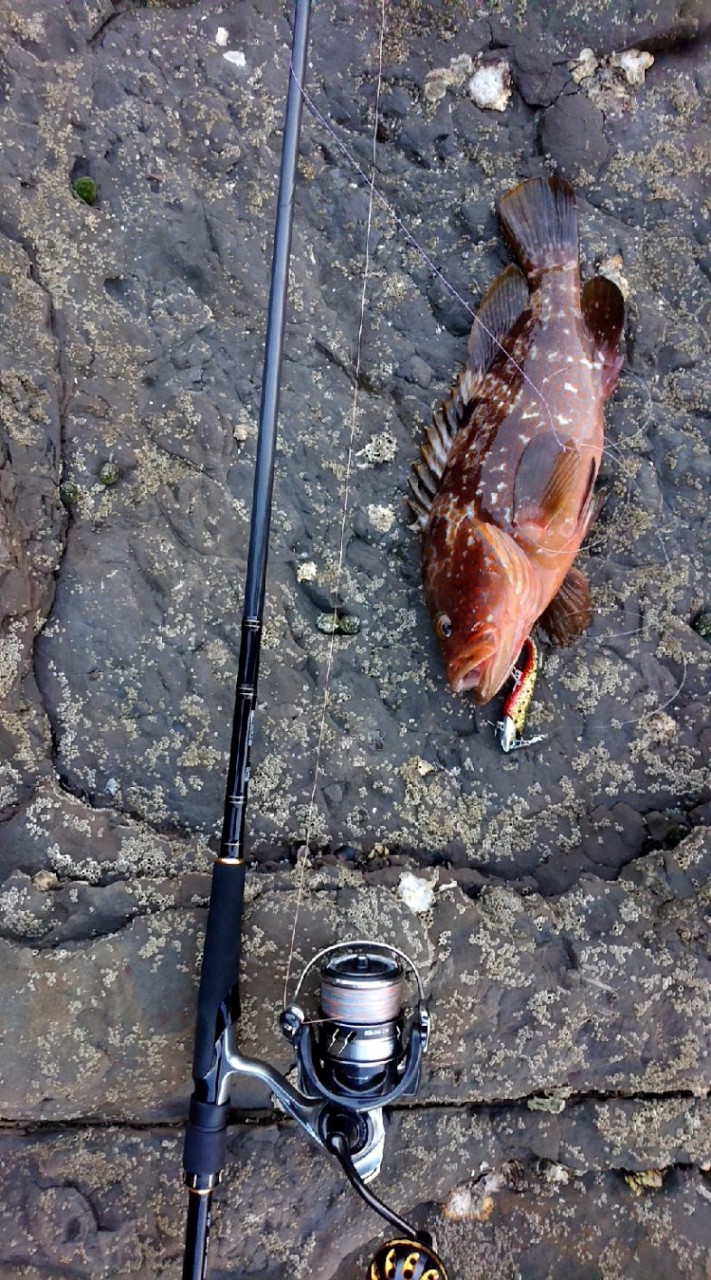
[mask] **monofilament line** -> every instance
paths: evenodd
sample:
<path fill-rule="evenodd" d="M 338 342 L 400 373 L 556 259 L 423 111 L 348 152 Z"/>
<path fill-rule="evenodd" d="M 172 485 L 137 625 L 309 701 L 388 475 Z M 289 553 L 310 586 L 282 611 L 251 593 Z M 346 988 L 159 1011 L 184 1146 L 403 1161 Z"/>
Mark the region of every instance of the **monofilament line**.
<path fill-rule="evenodd" d="M 552 412 L 546 396 L 471 307 L 455 287 L 445 276 L 393 207 L 378 189 L 374 187 L 374 168 L 369 178 L 351 152 L 316 105 L 303 87 L 301 91 L 305 104 L 310 112 L 326 130 L 353 168 L 369 186 L 371 203 L 375 199 L 387 213 L 412 246 L 421 259 L 449 293 L 465 310 L 472 319 L 513 366 L 523 381 L 542 404 L 546 414 L 554 437 L 560 443 Z M 378 96 L 381 89 L 378 82 Z"/>
<path fill-rule="evenodd" d="M 347 451 L 334 594 L 334 613 L 339 599 L 345 549 L 352 463 L 358 416 L 362 346 L 370 268 L 370 247 L 374 203 L 378 195 L 375 186 L 378 129 L 379 125 L 385 28 L 385 0 L 381 0 L 377 80 L 372 138 L 370 178 L 363 174 L 369 189 L 364 259 L 354 371 L 354 382 Z M 329 702 L 330 681 L 336 642 L 335 626 L 331 633 L 327 650 L 324 690 L 304 842 L 297 882 L 297 896 L 284 987 L 284 1004 L 288 1004 L 288 991 L 295 948 L 297 926 L 304 890 L 306 869 L 313 829 L 322 750 Z M 304 101 L 313 114 L 313 107 L 302 85 L 300 88 Z"/>

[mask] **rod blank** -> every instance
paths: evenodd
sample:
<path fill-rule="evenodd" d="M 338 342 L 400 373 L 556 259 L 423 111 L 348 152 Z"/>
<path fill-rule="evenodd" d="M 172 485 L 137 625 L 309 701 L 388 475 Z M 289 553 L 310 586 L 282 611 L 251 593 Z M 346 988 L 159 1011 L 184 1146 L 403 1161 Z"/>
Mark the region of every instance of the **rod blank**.
<path fill-rule="evenodd" d="M 221 1173 L 215 1152 L 223 1150 L 228 1108 L 217 1104 L 219 1042 L 226 1029 L 239 1018 L 239 966 L 244 887 L 244 840 L 250 758 L 256 701 L 271 514 L 279 400 L 302 105 L 301 89 L 306 73 L 311 0 L 296 0 L 294 29 L 280 169 L 251 518 L 240 650 L 220 852 L 213 873 L 199 994 L 193 1070 L 194 1086 L 184 1152 L 185 1179 L 191 1189 L 187 1220 L 183 1280 L 205 1280 L 212 1191 Z"/>

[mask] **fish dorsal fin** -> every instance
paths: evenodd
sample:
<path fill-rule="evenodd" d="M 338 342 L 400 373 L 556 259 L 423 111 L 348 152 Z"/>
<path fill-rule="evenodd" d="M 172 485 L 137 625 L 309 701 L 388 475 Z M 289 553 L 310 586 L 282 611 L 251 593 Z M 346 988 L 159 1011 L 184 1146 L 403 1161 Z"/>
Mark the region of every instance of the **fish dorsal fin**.
<path fill-rule="evenodd" d="M 434 416 L 432 425 L 426 429 L 427 440 L 421 447 L 422 461 L 414 466 L 409 482 L 412 493 L 408 500 L 415 514 L 415 527 L 424 528 L 429 518 L 433 497 L 439 486 L 457 431 L 468 417 L 467 410 L 479 391 L 485 374 L 500 350 L 500 346 L 531 301 L 524 274 L 512 263 L 495 279 L 483 299 L 470 333 L 466 367 L 452 395 Z"/>
<path fill-rule="evenodd" d="M 426 430 L 427 441 L 421 445 L 421 461 L 413 465 L 409 481 L 411 493 L 407 499 L 415 515 L 414 527 L 424 529 L 429 517 L 433 498 L 439 486 L 460 421 L 459 409 L 453 397 L 433 415 L 433 422 Z"/>
<path fill-rule="evenodd" d="M 593 610 L 588 581 L 584 573 L 574 565 L 569 570 L 558 591 L 538 621 L 540 626 L 545 630 L 556 645 L 567 646 L 588 627 L 592 618 Z"/>
<path fill-rule="evenodd" d="M 493 282 L 481 303 L 471 329 L 468 344 L 467 364 L 454 397 L 465 407 L 476 397 L 483 376 L 499 353 L 501 344 L 530 303 L 530 296 L 525 277 L 518 267 L 511 263 Z"/>
<path fill-rule="evenodd" d="M 514 484 L 513 521 L 522 533 L 540 534 L 542 528 L 552 533 L 560 516 L 570 514 L 566 509 L 568 496 L 578 476 L 582 461 L 578 448 L 570 441 L 562 442 L 552 430 L 535 436 L 522 452 L 517 469 Z"/>
<path fill-rule="evenodd" d="M 625 317 L 624 297 L 618 287 L 606 277 L 600 276 L 587 282 L 581 293 L 581 309 L 586 326 L 592 338 L 596 352 L 603 357 L 602 388 L 605 400 L 611 395 L 615 387 L 624 358 L 618 351 L 618 345 L 624 329 Z"/>

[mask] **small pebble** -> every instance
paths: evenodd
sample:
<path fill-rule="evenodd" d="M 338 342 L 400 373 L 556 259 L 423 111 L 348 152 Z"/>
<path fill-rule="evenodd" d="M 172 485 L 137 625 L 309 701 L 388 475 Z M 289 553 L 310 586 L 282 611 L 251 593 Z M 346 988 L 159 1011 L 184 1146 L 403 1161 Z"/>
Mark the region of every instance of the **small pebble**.
<path fill-rule="evenodd" d="M 112 461 L 108 461 L 101 464 L 98 473 L 98 478 L 100 483 L 108 487 L 117 483 L 119 479 L 120 475 L 118 464 Z"/>
<path fill-rule="evenodd" d="M 91 206 L 96 203 L 98 196 L 98 188 L 96 182 L 92 179 L 88 177 L 83 177 L 76 180 L 73 184 L 73 188 L 74 192 L 81 201 Z"/>
<path fill-rule="evenodd" d="M 356 635 L 360 632 L 360 623 L 358 619 L 351 615 L 330 612 L 320 614 L 315 621 L 319 630 L 326 634 Z"/>

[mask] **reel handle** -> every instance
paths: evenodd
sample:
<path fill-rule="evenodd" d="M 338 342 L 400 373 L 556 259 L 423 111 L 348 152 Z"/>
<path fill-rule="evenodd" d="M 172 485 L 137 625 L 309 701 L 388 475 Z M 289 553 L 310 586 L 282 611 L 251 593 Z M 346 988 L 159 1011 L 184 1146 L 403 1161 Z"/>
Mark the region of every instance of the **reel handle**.
<path fill-rule="evenodd" d="M 380 1248 L 370 1264 L 364 1280 L 449 1280 L 443 1263 L 431 1246 L 420 1239 L 412 1239 L 404 1237 L 389 1241 Z"/>

